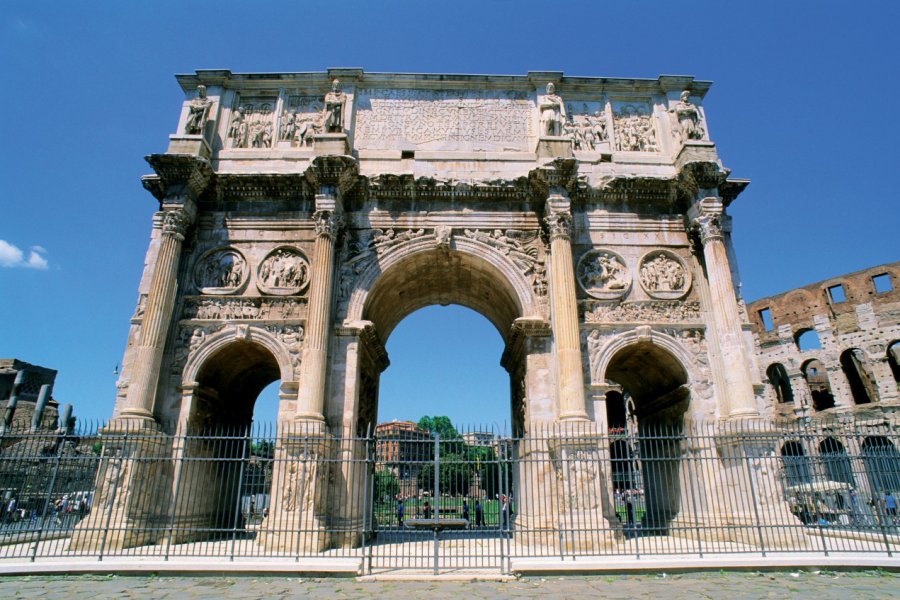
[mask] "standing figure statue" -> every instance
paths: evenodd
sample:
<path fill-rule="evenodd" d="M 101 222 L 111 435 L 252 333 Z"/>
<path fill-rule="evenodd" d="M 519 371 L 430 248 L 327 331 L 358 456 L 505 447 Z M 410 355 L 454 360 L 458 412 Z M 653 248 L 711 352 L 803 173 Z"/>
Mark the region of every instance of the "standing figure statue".
<path fill-rule="evenodd" d="M 672 110 L 675 114 L 678 120 L 682 142 L 689 140 L 699 140 L 703 138 L 704 132 L 700 122 L 700 114 L 698 108 L 689 101 L 690 95 L 690 90 L 684 90 L 680 96 L 680 100 Z"/>
<path fill-rule="evenodd" d="M 185 133 L 190 135 L 203 133 L 203 129 L 206 123 L 211 102 L 207 97 L 206 92 L 206 88 L 203 84 L 197 86 L 198 97 L 191 100 L 189 107 L 189 111 L 185 127 Z"/>
<path fill-rule="evenodd" d="M 343 114 L 346 101 L 346 95 L 342 92 L 339 80 L 335 79 L 332 83 L 332 90 L 324 97 L 324 125 L 326 133 L 342 133 L 344 126 Z"/>
<path fill-rule="evenodd" d="M 546 95 L 539 96 L 538 103 L 541 116 L 541 135 L 546 136 L 558 136 L 562 135 L 566 114 L 565 107 L 561 97 L 555 94 L 555 87 L 552 82 L 547 84 L 546 89 Z"/>

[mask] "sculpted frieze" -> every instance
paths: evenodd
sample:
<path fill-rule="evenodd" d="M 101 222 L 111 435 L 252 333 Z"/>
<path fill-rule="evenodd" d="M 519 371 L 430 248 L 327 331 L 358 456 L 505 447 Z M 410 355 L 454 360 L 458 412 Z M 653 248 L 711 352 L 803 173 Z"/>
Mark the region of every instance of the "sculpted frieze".
<path fill-rule="evenodd" d="M 641 258 L 639 270 L 639 279 L 642 287 L 646 293 L 652 297 L 662 299 L 674 299 L 682 297 L 689 291 L 691 284 L 691 274 L 679 257 L 671 252 L 661 250 L 650 252 Z"/>
<path fill-rule="evenodd" d="M 608 121 L 605 106 L 595 102 L 590 103 L 585 102 L 567 105 L 567 119 L 563 127 L 564 135 L 571 138 L 575 150 L 593 151 L 599 149 L 600 145 L 609 142 Z"/>
<path fill-rule="evenodd" d="M 615 323 L 666 322 L 677 323 L 702 321 L 702 314 L 700 302 L 668 301 L 639 301 L 631 302 L 599 303 L 601 302 L 586 303 L 584 318 L 585 323 Z"/>
<path fill-rule="evenodd" d="M 235 293 L 242 289 L 247 280 L 249 271 L 246 260 L 241 253 L 232 248 L 218 248 L 208 252 L 201 257 L 194 270 L 194 282 L 197 289 L 204 294 L 223 295 Z"/>
<path fill-rule="evenodd" d="M 624 261 L 619 255 L 607 250 L 591 250 L 583 255 L 577 264 L 576 277 L 583 290 L 590 296 L 600 299 L 611 299 L 620 298 L 626 295 L 632 286 L 632 276 Z"/>
<path fill-rule="evenodd" d="M 659 150 L 650 108 L 648 104 L 640 102 L 626 103 L 617 101 L 613 106 L 613 116 L 615 136 L 615 150 L 622 151 L 655 152 Z"/>
<path fill-rule="evenodd" d="M 546 253 L 542 251 L 543 247 L 538 230 L 526 231 L 510 229 L 505 230 L 495 229 L 489 231 L 485 230 L 465 229 L 463 233 L 465 237 L 490 247 L 509 258 L 523 275 L 531 279 L 532 288 L 538 297 L 545 297 L 547 292 L 546 269 L 542 256 Z"/>
<path fill-rule="evenodd" d="M 220 297 L 216 298 L 196 297 L 189 297 L 185 299 L 183 315 L 183 319 L 202 320 L 289 320 L 301 318 L 306 304 L 305 299 L 295 297 L 281 298 L 251 297 Z"/>
<path fill-rule="evenodd" d="M 497 149 L 527 150 L 532 131 L 533 102 L 526 93 L 513 91 L 378 89 L 359 89 L 356 96 L 357 107 L 354 134 L 356 147 L 368 149 L 396 148 L 398 142 L 405 142 L 423 149 L 432 148 L 436 149 L 457 147 L 461 144 L 474 144 Z"/>
<path fill-rule="evenodd" d="M 309 265 L 303 254 L 299 250 L 288 247 L 283 247 L 273 250 L 260 264 L 257 274 L 257 286 L 261 292 L 274 295 L 291 295 L 299 293 L 307 288 L 309 281 Z"/>
<path fill-rule="evenodd" d="M 227 136 L 231 141 L 231 148 L 271 148 L 274 135 L 274 115 L 273 108 L 276 102 L 276 97 L 260 96 L 262 97 L 241 97 L 231 115 Z"/>
<path fill-rule="evenodd" d="M 312 145 L 314 134 L 322 132 L 323 128 L 322 118 L 323 106 L 321 98 L 317 96 L 297 95 L 290 95 L 287 100 L 285 109 L 282 113 L 279 129 L 279 141 L 287 142 L 296 147 L 307 147 Z"/>

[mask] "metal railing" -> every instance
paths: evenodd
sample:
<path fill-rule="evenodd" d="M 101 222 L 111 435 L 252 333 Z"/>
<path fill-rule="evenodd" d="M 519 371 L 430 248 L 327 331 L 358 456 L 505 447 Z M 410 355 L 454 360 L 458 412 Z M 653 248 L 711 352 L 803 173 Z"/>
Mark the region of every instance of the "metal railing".
<path fill-rule="evenodd" d="M 896 505 L 900 484 L 900 434 L 886 422 L 781 423 L 749 419 L 738 422 L 637 423 L 602 431 L 591 425 L 532 425 L 515 437 L 488 430 L 469 437 L 420 434 L 340 436 L 271 427 L 193 431 L 181 427 L 139 428 L 87 427 L 71 432 L 8 431 L 0 442 L 0 559 L 136 556 L 175 560 L 185 557 L 266 557 L 297 561 L 319 557 L 358 559 L 366 572 L 394 569 L 509 569 L 516 559 L 674 555 L 767 554 L 792 552 L 893 554 L 900 544 L 900 520 Z"/>

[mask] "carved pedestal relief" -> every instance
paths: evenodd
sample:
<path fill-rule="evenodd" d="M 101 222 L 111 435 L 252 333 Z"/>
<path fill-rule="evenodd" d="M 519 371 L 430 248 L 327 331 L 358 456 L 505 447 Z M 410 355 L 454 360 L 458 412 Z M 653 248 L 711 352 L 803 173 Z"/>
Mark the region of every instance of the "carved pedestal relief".
<path fill-rule="evenodd" d="M 231 248 L 220 248 L 208 252 L 201 257 L 194 270 L 194 282 L 197 289 L 204 294 L 224 295 L 236 293 L 244 287 L 249 271 L 246 260 L 240 252 Z"/>
<path fill-rule="evenodd" d="M 624 261 L 619 255 L 607 250 L 591 250 L 583 255 L 578 263 L 576 277 L 583 290 L 590 296 L 600 299 L 611 299 L 620 298 L 626 295 L 632 286 L 632 276 Z"/>
<path fill-rule="evenodd" d="M 680 298 L 687 294 L 691 285 L 691 275 L 681 259 L 669 251 L 660 250 L 651 252 L 641 258 L 639 270 L 639 281 L 644 291 L 653 298 L 664 299 L 675 299 Z"/>

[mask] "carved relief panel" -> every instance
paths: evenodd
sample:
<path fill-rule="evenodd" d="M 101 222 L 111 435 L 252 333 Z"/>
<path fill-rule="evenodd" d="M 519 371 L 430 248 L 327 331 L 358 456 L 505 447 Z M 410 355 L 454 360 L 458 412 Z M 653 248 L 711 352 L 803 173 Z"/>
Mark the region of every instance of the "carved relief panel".
<path fill-rule="evenodd" d="M 307 288 L 309 281 L 309 265 L 303 254 L 299 250 L 289 247 L 280 247 L 269 253 L 265 259 L 261 262 L 257 272 L 257 287 L 261 292 L 274 295 L 291 295 L 299 293 Z"/>
<path fill-rule="evenodd" d="M 597 249 L 586 252 L 579 260 L 576 271 L 576 278 L 583 290 L 590 296 L 600 299 L 614 299 L 623 297 L 631 290 L 632 280 L 632 275 L 621 256 L 608 250 Z"/>
<path fill-rule="evenodd" d="M 233 248 L 217 248 L 204 254 L 197 263 L 194 269 L 194 282 L 196 287 L 202 294 L 225 295 L 236 293 L 243 289 L 248 279 L 249 269 L 246 260 L 242 254 Z"/>
<path fill-rule="evenodd" d="M 642 289 L 651 297 L 661 299 L 675 299 L 683 297 L 688 293 L 692 281 L 690 271 L 679 257 L 673 253 L 663 250 L 657 250 L 646 254 L 641 259 L 639 269 L 639 279 Z"/>
<path fill-rule="evenodd" d="M 645 101 L 626 102 L 621 100 L 612 102 L 616 151 L 659 152 L 659 148 L 652 115 L 651 105 Z"/>
<path fill-rule="evenodd" d="M 260 95 L 258 96 L 241 96 L 236 99 L 231 115 L 226 136 L 231 148 L 271 148 L 275 136 L 274 125 L 274 111 L 277 101 L 276 95 Z"/>
<path fill-rule="evenodd" d="M 308 147 L 312 145 L 314 135 L 323 131 L 323 102 L 321 96 L 301 95 L 288 95 L 280 119 L 278 140 L 294 147 Z"/>
<path fill-rule="evenodd" d="M 574 150 L 595 151 L 603 149 L 608 150 L 609 136 L 610 127 L 605 102 L 574 102 L 567 104 L 567 118 L 563 128 L 564 134 L 572 139 Z"/>

